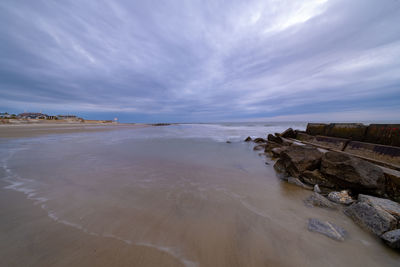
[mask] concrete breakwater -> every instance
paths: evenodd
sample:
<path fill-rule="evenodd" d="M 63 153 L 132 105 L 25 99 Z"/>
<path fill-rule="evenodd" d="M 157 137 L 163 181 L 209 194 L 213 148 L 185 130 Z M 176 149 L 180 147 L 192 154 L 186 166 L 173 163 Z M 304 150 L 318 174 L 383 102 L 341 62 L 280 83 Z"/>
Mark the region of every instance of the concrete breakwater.
<path fill-rule="evenodd" d="M 313 123 L 309 123 L 305 132 L 297 132 L 296 139 L 325 148 L 339 151 L 343 151 L 363 158 L 368 160 L 372 160 L 379 164 L 400 170 L 400 124 L 372 124 L 367 126 L 363 124 L 355 123 L 335 123 L 329 124 Z"/>

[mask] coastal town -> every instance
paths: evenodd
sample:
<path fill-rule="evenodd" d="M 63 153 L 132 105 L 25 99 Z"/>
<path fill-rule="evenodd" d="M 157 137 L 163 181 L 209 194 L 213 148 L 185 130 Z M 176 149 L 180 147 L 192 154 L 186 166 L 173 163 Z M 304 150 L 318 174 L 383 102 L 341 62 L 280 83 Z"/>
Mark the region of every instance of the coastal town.
<path fill-rule="evenodd" d="M 117 123 L 119 119 L 115 118 L 113 120 L 87 120 L 76 115 L 69 114 L 59 115 L 50 115 L 39 112 L 26 112 L 18 114 L 14 114 L 6 112 L 2 112 L 0 115 L 0 124 L 10 124 L 33 123 L 41 123 L 45 122 L 52 123 L 59 123 L 63 122 L 72 123 Z"/>

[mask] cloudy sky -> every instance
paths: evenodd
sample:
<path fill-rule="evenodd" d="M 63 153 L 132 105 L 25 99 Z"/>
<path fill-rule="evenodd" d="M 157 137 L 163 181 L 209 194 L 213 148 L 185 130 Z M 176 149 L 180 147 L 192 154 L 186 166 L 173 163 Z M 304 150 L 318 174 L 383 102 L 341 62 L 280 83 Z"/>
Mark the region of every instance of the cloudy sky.
<path fill-rule="evenodd" d="M 124 121 L 150 122 L 159 121 L 191 122 L 269 120 L 400 120 L 400 0 L 293 0 L 225 1 L 181 0 L 177 1 L 85 0 L 80 1 L 2 0 L 0 4 L 0 111 L 18 112 L 74 113 L 89 118 L 120 118 Z"/>

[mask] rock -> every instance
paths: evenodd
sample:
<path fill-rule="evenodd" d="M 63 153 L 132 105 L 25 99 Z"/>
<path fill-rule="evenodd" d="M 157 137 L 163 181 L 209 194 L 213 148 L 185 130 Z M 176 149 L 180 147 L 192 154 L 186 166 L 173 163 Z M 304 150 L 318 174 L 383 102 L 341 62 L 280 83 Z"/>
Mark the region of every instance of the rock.
<path fill-rule="evenodd" d="M 333 203 L 323 196 L 318 193 L 314 192 L 313 194 L 303 201 L 307 206 L 324 207 L 322 208 L 336 209 L 338 208 L 336 204 L 334 203 Z"/>
<path fill-rule="evenodd" d="M 263 150 L 265 149 L 265 145 L 263 144 L 259 145 L 257 145 L 252 149 L 256 151 Z"/>
<path fill-rule="evenodd" d="M 332 182 L 327 179 L 321 174 L 319 170 L 315 169 L 317 170 L 309 171 L 305 171 L 302 173 L 300 178 L 305 182 L 312 185 L 316 185 L 317 184 L 322 187 L 331 188 L 335 188 L 335 186 Z"/>
<path fill-rule="evenodd" d="M 328 199 L 336 203 L 340 204 L 349 205 L 353 203 L 354 201 L 354 199 L 350 196 L 348 191 L 347 190 L 343 190 L 339 192 L 336 192 L 336 191 L 328 193 Z"/>
<path fill-rule="evenodd" d="M 376 208 L 379 208 L 387 212 L 393 216 L 398 220 L 400 221 L 400 204 L 391 200 L 367 195 L 360 194 L 358 197 L 358 201 L 365 202 L 372 206 Z"/>
<path fill-rule="evenodd" d="M 324 222 L 314 218 L 310 218 L 308 224 L 308 230 L 312 232 L 316 232 L 338 241 L 344 241 L 346 236 L 347 236 L 347 233 L 343 228 L 336 225 L 332 223 L 326 221 Z"/>
<path fill-rule="evenodd" d="M 271 150 L 272 155 L 277 158 L 280 157 L 281 153 L 287 149 L 289 148 L 285 146 L 282 147 L 276 147 Z"/>
<path fill-rule="evenodd" d="M 318 184 L 315 184 L 314 187 L 313 191 L 316 193 L 321 193 L 321 190 Z"/>
<path fill-rule="evenodd" d="M 265 143 L 268 141 L 262 138 L 255 138 L 254 141 L 256 143 Z"/>
<path fill-rule="evenodd" d="M 296 138 L 296 134 L 294 130 L 291 128 L 288 129 L 284 131 L 284 132 L 280 134 L 281 137 L 288 138 Z"/>
<path fill-rule="evenodd" d="M 230 141 L 226 141 L 226 143 L 230 144 L 232 142 Z"/>
<path fill-rule="evenodd" d="M 280 144 L 284 143 L 283 142 L 282 138 L 280 136 L 276 136 L 271 134 L 268 134 L 267 139 L 268 141 L 273 142 Z"/>
<path fill-rule="evenodd" d="M 269 143 L 268 141 L 265 147 L 265 152 L 268 153 L 272 153 L 272 149 L 281 147 L 281 145 L 277 143 L 269 141 Z"/>
<path fill-rule="evenodd" d="M 386 194 L 392 199 L 398 202 L 400 202 L 400 171 L 398 171 L 380 166 L 380 167 L 384 173 L 386 182 L 385 191 Z"/>
<path fill-rule="evenodd" d="M 273 166 L 275 170 L 278 174 L 281 179 L 287 180 L 287 178 L 289 175 L 286 170 L 284 163 L 285 162 L 281 159 L 279 159 Z"/>
<path fill-rule="evenodd" d="M 252 138 L 249 136 L 243 141 L 248 142 L 252 141 Z"/>
<path fill-rule="evenodd" d="M 317 149 L 313 147 L 307 146 L 291 146 L 280 154 L 280 158 L 285 166 L 286 170 L 291 176 L 295 177 L 299 177 L 301 173 L 302 173 L 308 170 L 311 171 L 319 168 L 321 160 L 323 153 Z"/>
<path fill-rule="evenodd" d="M 400 229 L 395 229 L 397 230 L 394 230 L 384 233 L 381 237 L 387 245 L 393 248 L 400 249 Z"/>
<path fill-rule="evenodd" d="M 353 219 L 356 223 L 370 231 L 379 236 L 388 231 L 394 230 L 397 226 L 397 221 L 395 217 L 388 212 L 383 209 L 378 205 L 376 205 L 359 197 L 358 201 L 349 206 L 350 207 L 345 208 L 344 213 Z"/>
<path fill-rule="evenodd" d="M 292 184 L 294 184 L 308 190 L 312 190 L 314 189 L 310 186 L 306 185 L 303 183 L 297 178 L 292 177 L 288 177 L 288 182 Z"/>
<path fill-rule="evenodd" d="M 382 170 L 375 165 L 370 163 L 367 161 L 356 158 L 343 153 L 335 152 L 328 152 L 323 155 L 321 165 L 321 173 L 332 182 L 343 188 L 349 188 L 358 193 L 370 193 L 379 195 L 383 194 L 385 183 L 385 178 Z"/>

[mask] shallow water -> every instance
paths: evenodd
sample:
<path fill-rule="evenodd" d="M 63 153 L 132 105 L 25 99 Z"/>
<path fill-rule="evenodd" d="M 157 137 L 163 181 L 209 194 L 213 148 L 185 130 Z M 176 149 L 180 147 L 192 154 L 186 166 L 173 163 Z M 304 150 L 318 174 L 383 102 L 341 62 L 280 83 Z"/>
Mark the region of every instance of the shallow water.
<path fill-rule="evenodd" d="M 58 241 L 68 234 L 68 229 L 75 230 L 80 241 L 79 246 L 56 260 L 39 247 L 30 252 L 40 258 L 40 265 L 62 266 L 67 257 L 85 259 L 73 265 L 90 267 L 93 263 L 87 252 L 92 243 L 84 243 L 85 239 L 96 238 L 95 247 L 110 249 L 111 242 L 119 242 L 118 252 L 125 246 L 132 253 L 142 254 L 143 249 L 153 249 L 149 253 L 152 260 L 141 260 L 140 266 L 166 266 L 165 257 L 187 266 L 398 266 L 400 255 L 387 248 L 374 236 L 362 230 L 340 212 L 306 207 L 303 201 L 311 192 L 286 183 L 276 177 L 271 161 L 252 151 L 252 145 L 240 141 L 248 135 L 257 136 L 284 130 L 289 125 L 226 125 L 220 125 L 180 125 L 129 130 L 125 129 L 107 132 L 54 135 L 37 138 L 8 140 L 0 143 L 1 164 L 4 187 L 0 194 L 11 190 L 20 192 L 20 198 L 27 197 L 36 208 L 47 214 L 48 221 L 38 222 L 35 227 L 21 227 L 21 231 L 32 232 L 47 228 L 51 224 L 63 225 L 66 230 L 47 234 L 43 241 L 55 247 L 57 252 L 62 251 L 66 245 Z M 307 231 L 308 218 L 328 220 L 346 229 L 350 233 L 345 242 L 338 242 L 321 235 Z M 20 253 L 16 248 L 0 252 L 1 258 L 13 263 L 13 257 L 30 257 L 29 252 Z M 10 216 L 19 216 L 25 209 L 8 210 L 1 213 L 3 222 Z M 112 261 L 114 266 L 121 265 L 119 261 L 126 254 L 121 254 Z M 2 239 L 3 244 L 14 241 Z"/>

